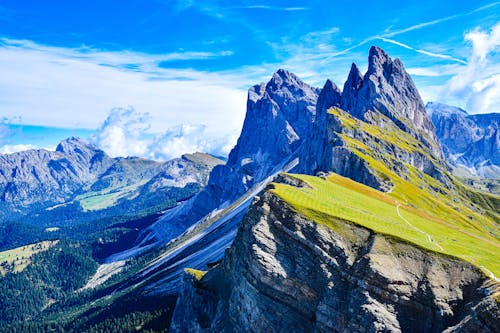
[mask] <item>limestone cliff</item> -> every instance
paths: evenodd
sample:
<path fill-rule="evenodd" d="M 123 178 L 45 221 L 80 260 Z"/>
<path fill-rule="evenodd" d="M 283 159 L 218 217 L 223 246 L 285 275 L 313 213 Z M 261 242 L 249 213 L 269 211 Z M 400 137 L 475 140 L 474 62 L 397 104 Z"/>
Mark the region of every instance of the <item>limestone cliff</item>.
<path fill-rule="evenodd" d="M 334 230 L 309 220 L 298 214 L 285 202 L 271 192 L 258 196 L 240 225 L 234 242 L 221 263 L 201 277 L 187 275 L 174 314 L 170 332 L 475 332 L 498 332 L 497 320 L 500 315 L 500 307 L 491 294 L 492 290 L 479 270 L 468 263 L 436 253 L 430 253 L 397 239 L 382 235 L 346 221 L 337 221 L 339 227 Z"/>

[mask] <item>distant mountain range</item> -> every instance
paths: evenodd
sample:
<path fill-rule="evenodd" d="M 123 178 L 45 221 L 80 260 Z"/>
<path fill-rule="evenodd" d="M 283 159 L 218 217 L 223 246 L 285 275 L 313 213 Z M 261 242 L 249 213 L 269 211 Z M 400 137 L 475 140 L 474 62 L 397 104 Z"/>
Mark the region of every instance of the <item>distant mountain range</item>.
<path fill-rule="evenodd" d="M 42 149 L 31 150 L 10 154 L 0 154 L 0 199 L 4 207 L 21 212 L 37 207 L 49 209 L 76 199 L 84 209 L 93 210 L 102 209 L 147 193 L 158 192 L 164 189 L 174 187 L 183 187 L 190 183 L 194 183 L 204 186 L 208 179 L 208 173 L 216 165 L 223 162 L 207 154 L 197 153 L 163 163 L 135 157 L 120 158 L 110 158 L 105 152 L 78 138 L 70 138 L 61 142 L 53 152 Z"/>
<path fill-rule="evenodd" d="M 460 168 L 468 174 L 488 178 L 500 179 L 500 113 L 470 115 L 465 110 L 444 104 L 431 102 L 426 105 L 427 110 L 436 128 L 436 133 L 443 148 L 443 150 L 449 162 L 456 167 Z"/>

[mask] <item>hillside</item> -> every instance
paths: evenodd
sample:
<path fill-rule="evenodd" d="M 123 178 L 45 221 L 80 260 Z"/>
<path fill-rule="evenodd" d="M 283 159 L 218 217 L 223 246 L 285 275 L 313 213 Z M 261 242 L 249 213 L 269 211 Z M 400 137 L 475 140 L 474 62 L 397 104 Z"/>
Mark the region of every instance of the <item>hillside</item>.
<path fill-rule="evenodd" d="M 500 312 L 496 299 L 500 270 L 498 253 L 500 230 L 500 197 L 471 189 L 453 176 L 414 83 L 398 59 L 392 60 L 382 49 L 371 47 L 367 72 L 363 76 L 354 63 L 341 93 L 329 80 L 319 95 L 313 131 L 299 154 L 300 162 L 295 170 L 303 174 L 284 174 L 254 200 L 239 227 L 234 241 L 219 264 L 205 272 L 199 265 L 188 270 L 172 321 L 171 332 L 233 332 L 281 330 L 297 332 L 357 331 L 424 332 L 495 331 L 495 318 Z"/>

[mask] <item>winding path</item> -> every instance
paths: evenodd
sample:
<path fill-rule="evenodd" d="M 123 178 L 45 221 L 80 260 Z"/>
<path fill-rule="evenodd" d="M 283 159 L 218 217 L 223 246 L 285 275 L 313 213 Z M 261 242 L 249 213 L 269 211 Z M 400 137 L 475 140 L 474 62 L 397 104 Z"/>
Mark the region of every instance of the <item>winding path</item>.
<path fill-rule="evenodd" d="M 402 216 L 399 209 L 400 205 L 399 202 L 396 207 L 398 216 L 404 221 L 411 227 L 415 230 L 422 234 L 426 236 L 429 241 L 430 242 L 435 245 L 442 251 L 444 251 L 444 249 L 436 242 L 435 242 L 429 234 L 423 231 L 416 227 L 412 224 L 406 219 Z"/>

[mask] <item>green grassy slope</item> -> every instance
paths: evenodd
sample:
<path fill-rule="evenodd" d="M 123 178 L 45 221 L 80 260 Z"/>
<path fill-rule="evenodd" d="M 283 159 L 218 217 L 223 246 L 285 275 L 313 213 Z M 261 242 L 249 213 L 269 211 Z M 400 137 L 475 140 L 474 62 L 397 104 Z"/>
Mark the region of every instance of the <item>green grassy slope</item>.
<path fill-rule="evenodd" d="M 58 243 L 57 239 L 56 241 L 44 241 L 32 244 L 27 245 L 9 250 L 0 252 L 0 276 L 5 274 L 8 272 L 21 272 L 29 265 L 31 261 L 31 257 L 36 254 L 47 250 Z"/>
<path fill-rule="evenodd" d="M 500 276 L 500 241 L 488 232 L 471 224 L 464 224 L 458 219 L 448 219 L 450 212 L 443 211 L 444 218 L 438 214 L 430 214 L 411 206 L 400 200 L 401 194 L 397 191 L 387 194 L 335 174 L 331 174 L 325 179 L 313 176 L 299 175 L 291 175 L 307 183 L 311 187 L 298 187 L 277 183 L 272 191 L 288 203 L 301 214 L 319 223 L 326 225 L 339 232 L 338 223 L 339 219 L 350 221 L 379 233 L 389 235 L 429 250 L 454 256 L 467 261 L 480 268 L 488 275 Z M 437 202 L 431 195 L 418 198 L 422 200 Z M 407 192 L 407 196 L 412 196 L 416 193 Z M 497 232 L 499 226 L 495 223 Z M 405 184 L 410 188 L 412 184 Z"/>
<path fill-rule="evenodd" d="M 310 188 L 304 187 L 299 188 L 281 184 L 275 184 L 274 192 L 307 217 L 335 229 L 339 226 L 335 221 L 340 219 L 350 221 L 380 233 L 386 234 L 420 246 L 426 249 L 454 256 L 470 262 L 491 276 L 500 276 L 500 196 L 484 193 L 465 185 L 450 173 L 442 160 L 420 141 L 397 127 L 393 122 L 376 112 L 372 114 L 374 124 L 357 119 L 341 109 L 333 108 L 327 111 L 341 126 L 337 127 L 335 134 L 344 146 L 365 162 L 370 170 L 379 178 L 393 185 L 387 194 L 335 174 L 330 174 L 326 179 L 302 175 L 293 175 L 309 184 Z M 415 158 L 424 158 L 431 162 L 441 175 L 439 180 L 432 177 L 399 158 L 402 153 Z"/>

